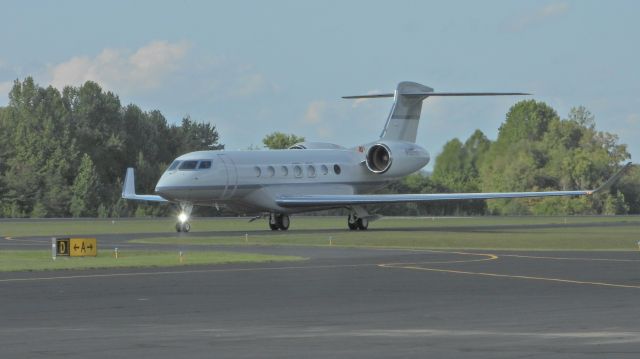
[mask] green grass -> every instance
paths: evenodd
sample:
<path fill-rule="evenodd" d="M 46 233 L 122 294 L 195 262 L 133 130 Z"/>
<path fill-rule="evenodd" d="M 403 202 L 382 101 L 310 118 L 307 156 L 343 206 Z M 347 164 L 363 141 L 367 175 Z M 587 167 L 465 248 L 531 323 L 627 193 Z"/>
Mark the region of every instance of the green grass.
<path fill-rule="evenodd" d="M 249 232 L 246 242 L 244 235 L 227 236 L 167 238 L 160 237 L 133 240 L 137 243 L 171 244 L 192 245 L 240 245 L 244 244 L 263 245 L 304 245 L 325 246 L 330 245 L 360 247 L 385 247 L 408 248 L 446 249 L 515 250 L 612 250 L 625 251 L 638 250 L 637 242 L 640 238 L 640 225 L 608 226 L 591 226 L 587 227 L 563 226 L 551 228 L 520 228 L 507 225 L 496 227 L 479 227 L 470 229 L 468 225 L 460 225 L 452 219 L 449 223 L 440 223 L 439 227 L 430 229 L 426 227 L 422 230 L 350 231 L 340 230 L 318 233 L 296 233 L 292 230 L 287 233 L 277 232 L 265 235 L 253 235 Z M 407 223 L 407 228 L 416 228 L 416 224 Z M 529 222 L 525 224 L 536 224 Z"/>
<path fill-rule="evenodd" d="M 161 219 L 131 219 L 81 220 L 67 219 L 51 221 L 45 220 L 0 221 L 0 238 L 9 237 L 40 236 L 57 236 L 132 233 L 165 233 L 174 231 L 175 219 L 171 218 Z M 580 217 L 484 217 L 452 218 L 448 217 L 400 218 L 388 217 L 372 223 L 369 228 L 426 228 L 441 227 L 496 226 L 550 224 L 562 224 L 601 223 L 622 222 L 640 224 L 640 216 Z M 249 233 L 256 231 L 262 231 L 268 228 L 266 220 L 259 220 L 249 223 L 249 218 L 214 219 L 200 218 L 192 218 L 192 232 L 221 231 L 245 231 Z M 346 228 L 346 217 L 321 217 L 295 216 L 291 219 L 291 231 L 300 230 L 329 229 L 342 230 Z"/>
<path fill-rule="evenodd" d="M 249 223 L 248 218 L 206 219 L 193 218 L 192 232 L 214 231 L 218 235 L 209 237 L 197 237 L 186 235 L 166 239 L 161 233 L 173 233 L 174 219 L 110 220 L 56 220 L 0 221 L 0 241 L 3 237 L 82 235 L 110 233 L 158 233 L 157 238 L 135 240 L 136 243 L 199 245 L 217 244 L 300 245 L 328 245 L 330 236 L 332 245 L 446 249 L 502 249 L 525 250 L 638 250 L 637 243 L 640 239 L 640 216 L 494 217 L 468 217 L 462 218 L 444 217 L 404 218 L 387 217 L 370 224 L 370 231 L 346 231 L 346 217 L 318 217 L 294 216 L 291 220 L 291 229 L 287 232 L 262 233 L 269 227 L 264 219 Z M 553 228 L 539 227 L 547 224 L 561 225 Z M 245 242 L 244 232 L 248 234 L 249 241 Z M 612 223 L 621 224 L 618 226 L 605 226 Z M 588 227 L 580 227 L 581 224 L 592 224 Z M 382 232 L 375 229 L 387 229 Z M 522 225 L 531 226 L 523 229 Z"/>
<path fill-rule="evenodd" d="M 272 262 L 305 260 L 301 257 L 268 255 L 252 253 L 240 253 L 220 251 L 190 251 L 183 252 L 182 262 L 180 261 L 179 252 L 133 250 L 119 252 L 117 260 L 111 253 L 103 251 L 95 257 L 59 257 L 54 261 L 51 257 L 51 252 L 44 250 L 2 250 L 0 254 L 0 272 L 72 269 L 110 268 L 121 267 L 166 267 L 192 265 Z"/>

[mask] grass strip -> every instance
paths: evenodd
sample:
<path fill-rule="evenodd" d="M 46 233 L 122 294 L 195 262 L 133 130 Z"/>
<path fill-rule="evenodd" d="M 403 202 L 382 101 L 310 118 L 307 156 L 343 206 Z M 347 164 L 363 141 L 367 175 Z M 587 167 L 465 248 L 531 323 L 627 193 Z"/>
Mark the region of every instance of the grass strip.
<path fill-rule="evenodd" d="M 340 231 L 317 234 L 301 233 L 274 234 L 239 236 L 185 237 L 165 237 L 138 239 L 131 241 L 135 243 L 176 245 L 295 245 L 369 247 L 445 249 L 520 250 L 604 250 L 627 251 L 638 250 L 638 228 L 634 226 L 622 226 L 624 227 L 550 228 L 520 230 L 516 229 L 499 229 L 466 231 L 456 229 L 432 231 Z"/>
<path fill-rule="evenodd" d="M 128 267 L 166 267 L 190 265 L 201 265 L 239 263 L 256 263 L 290 261 L 298 261 L 306 259 L 301 257 L 218 251 L 184 251 L 181 259 L 178 251 L 157 251 L 131 250 L 119 251 L 117 260 L 111 252 L 102 251 L 95 257 L 57 257 L 55 261 L 51 258 L 51 251 L 41 250 L 2 250 L 0 254 L 0 272 L 15 271 L 21 271 L 85 269 Z"/>
<path fill-rule="evenodd" d="M 7 237 L 42 236 L 63 236 L 130 233 L 161 233 L 174 232 L 175 218 L 163 218 L 161 219 L 110 219 L 80 220 L 76 219 L 42 220 L 37 219 L 23 220 L 0 220 L 0 239 Z M 640 226 L 640 216 L 582 216 L 534 217 L 530 216 L 520 217 L 503 217 L 487 216 L 485 217 L 385 217 L 370 224 L 371 229 L 389 229 L 451 227 L 540 225 L 550 224 L 561 225 L 574 225 L 600 223 L 623 223 Z M 248 222 L 249 218 L 192 218 L 192 232 L 221 231 L 245 231 L 249 233 L 268 229 L 267 221 L 263 220 Z M 346 217 L 332 217 L 292 216 L 290 230 L 321 230 L 331 229 L 342 230 L 346 228 Z"/>

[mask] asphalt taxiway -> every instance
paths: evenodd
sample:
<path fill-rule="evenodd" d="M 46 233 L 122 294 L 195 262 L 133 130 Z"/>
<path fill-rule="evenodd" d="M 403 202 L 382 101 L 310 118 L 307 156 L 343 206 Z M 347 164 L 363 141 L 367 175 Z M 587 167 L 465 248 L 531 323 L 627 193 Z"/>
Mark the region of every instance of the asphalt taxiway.
<path fill-rule="evenodd" d="M 300 255 L 310 259 L 303 262 L 145 269 L 0 273 L 0 353 L 2 357 L 128 358 L 133 357 L 247 357 L 300 358 L 328 357 L 383 358 L 393 357 L 484 358 L 543 357 L 579 358 L 586 356 L 636 358 L 640 355 L 640 253 L 630 252 L 479 252 L 365 249 L 326 247 L 274 246 L 223 246 L 227 250 Z M 111 244 L 124 243 L 127 235 L 102 238 Z"/>

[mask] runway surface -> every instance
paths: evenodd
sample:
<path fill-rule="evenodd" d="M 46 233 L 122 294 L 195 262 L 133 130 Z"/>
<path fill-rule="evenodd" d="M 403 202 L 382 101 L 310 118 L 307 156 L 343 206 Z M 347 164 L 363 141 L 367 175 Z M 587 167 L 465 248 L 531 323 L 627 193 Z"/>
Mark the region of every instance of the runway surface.
<path fill-rule="evenodd" d="M 152 357 L 156 358 L 193 357 L 386 358 L 390 357 L 481 358 L 546 357 L 559 358 L 638 358 L 640 351 L 640 252 L 475 252 L 356 249 L 349 248 L 285 246 L 223 247 L 227 250 L 300 255 L 310 259 L 299 263 L 183 267 L 179 268 L 0 273 L 0 353 L 2 358 L 24 357 L 107 358 Z M 126 245 L 127 235 L 110 235 L 101 238 L 109 245 Z M 33 238 L 31 243 L 46 243 L 47 238 Z"/>

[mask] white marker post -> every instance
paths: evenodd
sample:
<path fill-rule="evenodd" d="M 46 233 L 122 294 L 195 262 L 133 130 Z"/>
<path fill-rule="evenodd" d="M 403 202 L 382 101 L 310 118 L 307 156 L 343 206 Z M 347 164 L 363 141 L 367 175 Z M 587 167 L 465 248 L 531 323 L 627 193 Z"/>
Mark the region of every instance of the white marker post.
<path fill-rule="evenodd" d="M 55 262 L 57 253 L 56 246 L 56 238 L 54 237 L 51 238 L 51 242 L 52 260 L 54 260 Z"/>

